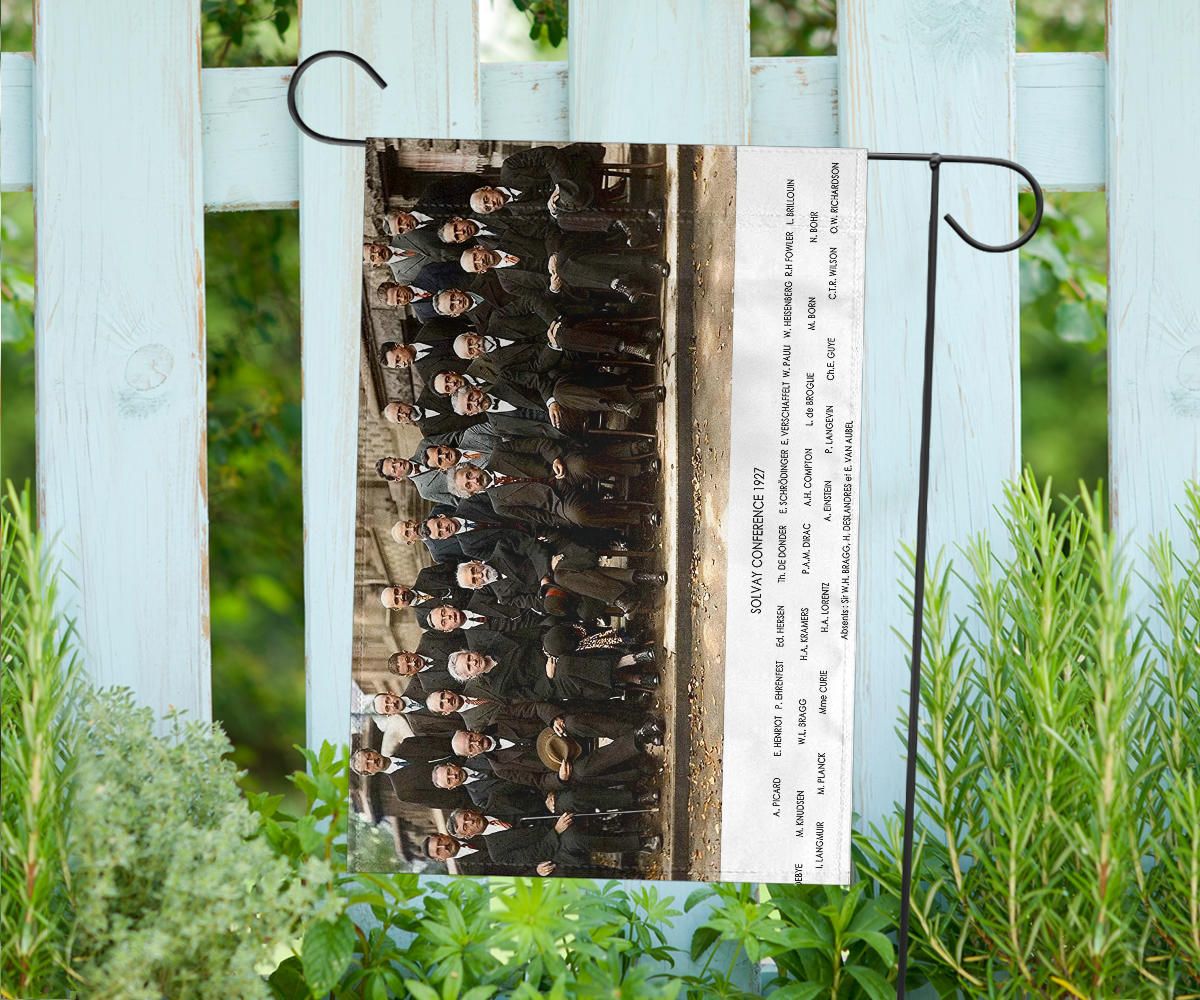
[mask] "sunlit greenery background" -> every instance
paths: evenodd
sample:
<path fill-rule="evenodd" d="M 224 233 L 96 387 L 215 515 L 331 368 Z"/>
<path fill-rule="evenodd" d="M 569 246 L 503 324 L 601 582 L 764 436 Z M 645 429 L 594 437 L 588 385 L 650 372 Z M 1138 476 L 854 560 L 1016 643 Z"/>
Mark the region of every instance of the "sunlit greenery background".
<path fill-rule="evenodd" d="M 226 726 L 239 765 L 249 769 L 253 781 L 274 790 L 297 764 L 291 746 L 304 741 L 304 689 L 300 415 L 298 222 L 294 210 L 209 214 L 206 220 L 210 561 L 214 713 Z M 1105 339 L 1106 241 L 1103 193 L 1051 195 L 1047 226 L 1021 258 L 1023 448 L 1035 471 L 1065 485 L 1103 478 L 1107 453 Z M 35 470 L 32 326 L 34 237 L 32 195 L 14 194 L 3 198 L 3 415 L 0 472 L 19 482 L 33 477 Z M 204 0 L 204 65 L 290 64 L 296 60 L 296 0 Z M 566 44 L 553 45 L 565 29 L 565 0 L 480 0 L 484 59 L 565 58 Z M 832 54 L 836 51 L 835 0 L 751 0 L 752 54 L 767 56 Z M 1104 48 L 1104 0 L 1018 0 L 1017 43 L 1021 51 L 1098 51 Z M 32 14 L 30 0 L 7 4 L 1 28 L 4 51 L 30 51 Z"/>

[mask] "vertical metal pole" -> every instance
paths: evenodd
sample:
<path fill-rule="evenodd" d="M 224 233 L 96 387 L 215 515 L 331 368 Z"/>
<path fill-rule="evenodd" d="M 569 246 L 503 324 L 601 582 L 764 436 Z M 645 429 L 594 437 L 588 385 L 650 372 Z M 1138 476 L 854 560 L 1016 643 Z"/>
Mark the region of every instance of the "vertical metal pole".
<path fill-rule="evenodd" d="M 916 774 L 919 733 L 920 689 L 929 479 L 937 267 L 940 155 L 934 154 L 930 157 L 931 181 L 927 259 L 926 312 L 919 464 L 919 477 L 913 603 L 913 613 L 907 743 L 900 920 L 898 935 L 898 972 L 895 992 L 898 1000 L 904 999 L 908 961 L 913 855 Z"/>

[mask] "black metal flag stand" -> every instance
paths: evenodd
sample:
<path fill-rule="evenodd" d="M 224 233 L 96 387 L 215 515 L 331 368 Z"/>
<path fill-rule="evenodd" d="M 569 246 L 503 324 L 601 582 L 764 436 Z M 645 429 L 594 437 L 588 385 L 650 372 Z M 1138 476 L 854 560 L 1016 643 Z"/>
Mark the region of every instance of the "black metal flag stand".
<path fill-rule="evenodd" d="M 1003 158 L 922 153 L 867 152 L 867 160 L 926 162 L 931 170 L 930 199 L 926 269 L 926 305 L 918 481 L 918 491 L 907 739 L 900 920 L 898 932 L 898 969 L 896 997 L 903 999 L 908 966 L 917 756 L 919 737 L 920 693 L 928 506 L 938 240 L 940 167 L 944 164 L 970 164 L 1002 167 L 1019 173 L 1029 185 L 1036 201 L 1032 223 L 1012 242 L 1000 245 L 985 244 L 971 236 L 950 213 L 942 217 L 961 239 L 977 250 L 990 253 L 1011 253 L 1027 243 L 1039 229 L 1044 209 L 1044 194 L 1036 178 L 1021 164 Z M 334 145 L 366 146 L 366 140 L 334 137 L 313 130 L 302 120 L 296 104 L 296 91 L 302 75 L 313 63 L 329 57 L 347 58 L 364 70 L 381 89 L 388 84 L 364 58 L 344 50 L 323 50 L 308 57 L 299 64 L 291 77 L 287 98 L 289 112 L 296 126 L 310 139 Z M 542 816 L 526 819 L 550 819 Z"/>

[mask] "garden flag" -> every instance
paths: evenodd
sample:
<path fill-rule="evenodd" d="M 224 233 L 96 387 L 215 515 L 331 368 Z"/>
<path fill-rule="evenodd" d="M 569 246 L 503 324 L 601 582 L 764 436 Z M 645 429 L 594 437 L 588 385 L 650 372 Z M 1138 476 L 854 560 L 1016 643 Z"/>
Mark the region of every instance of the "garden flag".
<path fill-rule="evenodd" d="M 366 160 L 351 781 L 351 868 L 361 870 L 817 883 L 849 881 L 866 164 L 865 150 L 379 139 L 368 142 Z"/>

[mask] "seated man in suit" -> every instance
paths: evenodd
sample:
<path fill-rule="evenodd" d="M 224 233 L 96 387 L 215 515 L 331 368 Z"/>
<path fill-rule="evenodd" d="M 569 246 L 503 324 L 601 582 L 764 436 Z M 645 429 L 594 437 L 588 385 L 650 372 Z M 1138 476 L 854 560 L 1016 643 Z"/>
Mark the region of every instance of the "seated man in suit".
<path fill-rule="evenodd" d="M 491 383 L 486 393 L 482 388 L 465 386 L 449 397 L 454 413 L 467 416 L 486 415 L 490 423 L 502 434 L 508 424 L 504 415 L 514 414 L 522 419 L 540 420 L 543 415 L 554 428 L 561 428 L 566 420 L 565 409 L 580 412 L 613 412 L 636 418 L 642 402 L 661 401 L 665 396 L 665 388 L 659 384 L 631 389 L 622 377 L 598 372 L 582 372 L 568 375 L 518 373 L 504 376 Z"/>
<path fill-rule="evenodd" d="M 614 696 L 627 684 L 643 687 L 657 687 L 658 675 L 652 672 L 653 656 L 648 659 L 643 653 L 625 653 L 604 649 L 553 656 L 545 653 L 539 642 L 526 640 L 510 649 L 494 646 L 489 650 L 459 650 L 448 657 L 448 669 L 451 676 L 462 685 L 466 696 L 497 701 L 559 699 L 603 700 Z"/>
<path fill-rule="evenodd" d="M 463 250 L 459 258 L 460 267 L 463 272 L 473 276 L 493 274 L 504 292 L 512 296 L 517 296 L 528 293 L 545 294 L 550 291 L 549 253 L 545 248 L 532 241 L 510 239 L 505 241 L 505 249 L 494 249 L 479 244 Z"/>
<path fill-rule="evenodd" d="M 645 448 L 642 455 L 631 455 L 631 442 L 573 443 L 545 438 L 500 440 L 489 450 L 483 451 L 442 444 L 427 447 L 422 455 L 422 462 L 429 467 L 448 472 L 458 465 L 466 463 L 511 477 L 550 479 L 560 480 L 569 485 L 578 485 L 592 479 L 602 479 L 613 476 L 631 477 L 646 473 L 658 473 L 660 466 L 659 460 Z"/>
<path fill-rule="evenodd" d="M 455 758 L 435 761 L 432 777 L 435 787 L 450 790 L 463 786 L 477 774 L 486 774 L 511 784 L 535 789 L 543 795 L 568 789 L 586 788 L 590 790 L 626 788 L 654 775 L 661 769 L 656 761 L 644 752 L 651 744 L 635 734 L 627 734 L 603 746 L 587 749 L 564 737 L 547 738 L 543 733 L 530 745 L 517 745 L 472 759 L 465 766 Z M 616 797 L 600 794 L 574 797 L 590 812 L 610 808 L 630 808 L 626 805 L 607 805 L 612 801 L 629 801 L 624 796 Z M 563 755 L 561 761 L 546 750 L 552 742 L 557 744 L 555 751 Z M 654 737 L 660 743 L 661 734 Z"/>
<path fill-rule="evenodd" d="M 470 509 L 476 519 L 510 521 L 554 528 L 571 527 L 609 529 L 621 531 L 639 527 L 657 528 L 660 522 L 659 512 L 644 504 L 607 500 L 577 487 L 549 484 L 536 478 L 508 478 L 467 463 L 456 467 L 447 474 L 448 488 L 452 495 L 465 499 L 483 496 L 484 501 L 471 504 Z M 481 517 L 477 512 L 485 501 L 490 516 Z"/>
<path fill-rule="evenodd" d="M 378 302 L 391 308 L 401 308 L 417 304 L 430 302 L 436 290 L 427 288 L 416 284 L 411 281 L 399 282 L 395 280 L 383 281 L 376 288 L 376 295 Z"/>
<path fill-rule="evenodd" d="M 424 630 L 439 632 L 467 632 L 480 628 L 520 638 L 539 638 L 547 627 L 547 619 L 535 609 L 513 608 L 491 604 L 485 608 L 483 602 L 475 602 L 476 595 L 464 596 L 457 601 L 443 601 L 427 609 L 421 609 L 418 615 L 418 622 Z"/>
<path fill-rule="evenodd" d="M 479 524 L 455 516 L 453 506 L 439 506 L 423 521 L 412 519 L 398 522 L 392 529 L 393 537 L 407 544 L 423 541 L 436 562 L 461 562 L 467 559 L 484 557 L 492 551 L 498 541 L 510 535 L 527 534 L 519 529 L 498 524 L 494 526 Z"/>
<path fill-rule="evenodd" d="M 593 604 L 579 610 L 579 618 L 588 619 L 602 617 L 607 607 L 615 606 L 626 614 L 635 605 L 638 585 L 663 586 L 667 583 L 666 573 L 658 571 L 643 571 L 625 567 L 600 566 L 596 552 L 576 543 L 563 541 L 550 545 L 526 534 L 498 540 L 492 551 L 484 557 L 458 563 L 456 571 L 456 586 L 469 591 L 489 590 L 500 602 L 520 606 L 540 606 L 542 594 L 549 584 L 554 584 L 581 597 L 590 599 Z"/>
<path fill-rule="evenodd" d="M 625 354 L 641 360 L 652 360 L 651 348 L 661 339 L 661 329 L 629 321 L 608 321 L 604 330 L 596 329 L 600 324 L 575 315 L 578 310 L 568 310 L 559 298 L 544 294 L 527 293 L 513 299 L 488 316 L 484 333 L 494 341 L 484 341 L 460 349 L 457 341 L 453 347 L 460 356 L 477 357 L 485 353 L 492 355 L 498 368 L 507 367 L 508 359 L 498 352 L 496 345 L 505 347 L 504 342 L 545 344 L 555 351 L 586 355 L 605 354 Z"/>
<path fill-rule="evenodd" d="M 657 294 L 658 280 L 669 275 L 670 267 L 666 261 L 654 255 L 632 251 L 620 253 L 568 250 L 552 253 L 548 260 L 550 292 L 557 293 L 567 291 L 578 294 L 594 291 L 614 291 L 632 303 L 643 297 L 651 297 Z"/>
<path fill-rule="evenodd" d="M 534 146 L 508 155 L 501 165 L 500 184 L 508 189 L 535 192 L 548 198 L 555 190 L 559 191 L 564 211 L 578 211 L 592 206 L 601 180 L 599 172 L 606 152 L 603 144 L 576 142 L 562 146 L 546 145 Z"/>

